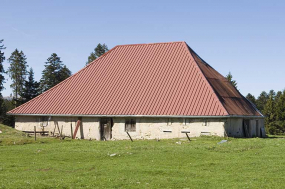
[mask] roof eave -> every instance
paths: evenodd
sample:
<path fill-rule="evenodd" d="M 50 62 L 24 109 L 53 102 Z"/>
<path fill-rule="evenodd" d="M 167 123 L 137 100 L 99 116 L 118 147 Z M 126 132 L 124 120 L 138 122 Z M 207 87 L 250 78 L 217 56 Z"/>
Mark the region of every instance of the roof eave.
<path fill-rule="evenodd" d="M 243 115 L 234 115 L 216 116 L 212 115 L 206 116 L 197 116 L 179 115 L 95 115 L 77 114 L 10 114 L 12 113 L 6 115 L 21 116 L 44 116 L 63 117 L 127 117 L 150 118 L 245 118 L 249 119 L 254 118 L 264 118 L 264 116 Z"/>

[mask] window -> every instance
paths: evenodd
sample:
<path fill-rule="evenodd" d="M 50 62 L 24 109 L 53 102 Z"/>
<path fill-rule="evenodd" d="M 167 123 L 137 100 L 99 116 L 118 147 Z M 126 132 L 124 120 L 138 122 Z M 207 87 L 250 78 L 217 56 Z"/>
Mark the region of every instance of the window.
<path fill-rule="evenodd" d="M 40 126 L 44 127 L 47 126 L 48 126 L 48 122 L 50 119 L 50 117 L 46 116 L 41 116 L 39 120 L 40 124 Z"/>
<path fill-rule="evenodd" d="M 136 132 L 136 123 L 135 119 L 126 119 L 125 122 L 125 131 L 128 132 Z"/>

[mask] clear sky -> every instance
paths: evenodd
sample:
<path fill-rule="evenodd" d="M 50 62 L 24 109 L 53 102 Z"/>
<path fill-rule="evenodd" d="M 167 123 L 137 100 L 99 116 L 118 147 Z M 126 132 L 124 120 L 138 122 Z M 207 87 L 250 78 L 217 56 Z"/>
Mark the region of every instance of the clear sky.
<path fill-rule="evenodd" d="M 28 65 L 35 70 L 35 79 L 39 81 L 46 59 L 53 53 L 57 53 L 63 62 L 74 73 L 83 68 L 90 53 L 98 43 L 106 43 L 110 49 L 117 45 L 128 44 L 181 41 L 186 41 L 190 47 L 196 51 L 203 59 L 223 75 L 226 75 L 230 70 L 237 83 L 241 93 L 245 95 L 251 93 L 257 96 L 264 90 L 268 92 L 270 89 L 281 90 L 285 89 L 285 1 L 264 1 L 258 0 L 218 1 L 204 0 L 194 1 L 164 0 L 160 1 L 150 0 L 139 1 L 133 0 L 128 1 L 120 0 L 113 1 L 79 0 L 75 1 L 51 0 L 30 0 L 26 1 L 0 0 L 0 39 L 4 39 L 4 45 L 7 47 L 5 51 L 6 60 L 16 48 L 23 51 L 27 58 Z M 8 96 L 12 91 L 9 86 L 11 82 L 6 75 L 7 79 L 3 96 Z M 4 67 L 8 69 L 9 63 L 5 60 Z"/>

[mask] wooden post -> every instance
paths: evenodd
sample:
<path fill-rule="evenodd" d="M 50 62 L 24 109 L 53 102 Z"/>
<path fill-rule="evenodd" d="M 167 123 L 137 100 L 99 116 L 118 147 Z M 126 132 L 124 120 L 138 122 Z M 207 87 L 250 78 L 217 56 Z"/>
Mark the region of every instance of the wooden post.
<path fill-rule="evenodd" d="M 60 138 L 62 141 L 62 135 L 63 125 L 62 125 L 60 133 Z"/>
<path fill-rule="evenodd" d="M 35 142 L 36 140 L 36 126 L 34 126 L 34 130 Z"/>
<path fill-rule="evenodd" d="M 133 141 L 129 133 L 128 132 L 127 130 L 126 132 L 128 135 L 131 141 L 133 142 Z"/>
<path fill-rule="evenodd" d="M 80 128 L 81 121 L 82 120 L 78 119 L 75 130 L 73 136 L 73 138 L 76 138 L 76 136 L 79 126 Z"/>
<path fill-rule="evenodd" d="M 189 141 L 191 141 L 189 135 L 188 137 L 188 133 L 186 133 L 186 135 Z"/>
<path fill-rule="evenodd" d="M 73 132 L 72 123 L 70 124 L 71 128 L 71 138 L 74 139 L 73 136 Z"/>

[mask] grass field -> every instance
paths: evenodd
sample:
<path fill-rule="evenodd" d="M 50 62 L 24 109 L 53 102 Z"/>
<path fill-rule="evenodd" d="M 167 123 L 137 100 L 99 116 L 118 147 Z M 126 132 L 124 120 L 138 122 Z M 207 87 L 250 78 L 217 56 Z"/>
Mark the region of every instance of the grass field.
<path fill-rule="evenodd" d="M 99 141 L 73 140 L 45 139 L 41 138 L 35 143 L 32 138 L 28 138 L 20 133 L 2 125 L 0 127 L 3 132 L 0 136 L 0 169 L 0 188 L 117 188 L 285 188 L 285 138 L 249 139 L 240 139 L 228 138 L 226 143 L 216 144 L 224 138 L 212 137 L 206 137 L 196 138 L 190 142 L 178 139 L 157 141 L 153 140 L 129 141 Z"/>

